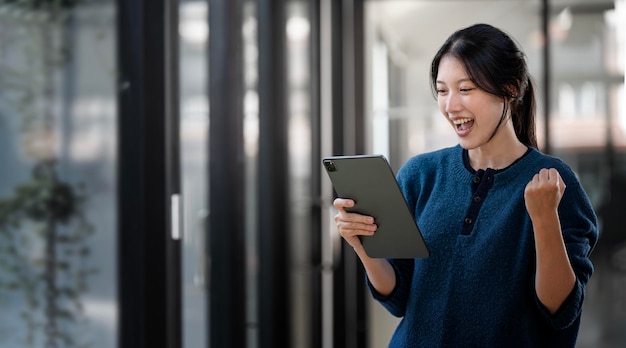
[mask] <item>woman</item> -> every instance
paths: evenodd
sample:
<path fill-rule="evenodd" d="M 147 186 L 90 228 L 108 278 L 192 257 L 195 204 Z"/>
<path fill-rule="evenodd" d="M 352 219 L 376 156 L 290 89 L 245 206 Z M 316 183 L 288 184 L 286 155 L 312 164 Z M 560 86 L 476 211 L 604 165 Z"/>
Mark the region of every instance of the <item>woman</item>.
<path fill-rule="evenodd" d="M 534 92 L 524 55 L 509 36 L 497 28 L 480 23 L 451 34 L 435 56 L 431 68 L 431 78 L 440 111 L 457 134 L 459 145 L 413 157 L 398 171 L 398 181 L 432 255 L 425 259 L 379 259 L 367 257 L 358 237 L 373 235 L 376 230 L 375 218 L 346 212 L 355 202 L 340 197 L 333 202 L 338 211 L 335 219 L 340 235 L 352 246 L 365 268 L 372 296 L 395 316 L 403 317 L 390 342 L 391 347 L 568 347 L 576 345 L 585 287 L 594 269 L 588 257 L 597 239 L 597 219 L 587 196 L 570 167 L 560 160 L 541 153 L 536 149 Z"/>

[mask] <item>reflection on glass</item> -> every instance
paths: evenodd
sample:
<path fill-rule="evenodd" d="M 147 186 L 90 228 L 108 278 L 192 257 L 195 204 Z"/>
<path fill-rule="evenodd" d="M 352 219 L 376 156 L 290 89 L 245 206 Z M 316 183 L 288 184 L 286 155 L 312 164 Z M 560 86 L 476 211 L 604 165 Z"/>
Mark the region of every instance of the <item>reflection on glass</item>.
<path fill-rule="evenodd" d="M 179 13 L 180 57 L 180 149 L 183 210 L 182 249 L 182 269 L 183 339 L 185 347 L 205 347 L 207 343 L 207 293 L 208 285 L 205 278 L 207 258 L 206 241 L 206 223 L 208 219 L 208 178 L 207 174 L 208 148 L 209 107 L 206 86 L 208 79 L 206 65 L 208 30 L 208 10 L 207 1 L 185 1 L 180 4 Z"/>
<path fill-rule="evenodd" d="M 309 58 L 309 44 L 310 30 L 308 6 L 307 2 L 291 2 L 287 8 L 286 42 L 287 58 L 287 82 L 286 91 L 288 103 L 287 109 L 288 123 L 289 189 L 289 216 L 290 236 L 289 255 L 290 265 L 289 272 L 291 300 L 290 304 L 292 321 L 291 347 L 306 347 L 310 345 L 311 339 L 312 316 L 310 311 L 313 293 L 311 282 L 311 275 L 314 270 L 311 265 L 311 234 L 314 233 L 311 227 L 311 208 L 313 204 L 310 192 L 311 172 L 311 130 Z"/>
<path fill-rule="evenodd" d="M 0 4 L 0 140 L 0 156 L 3 167 L 0 177 L 0 298 L 3 314 L 0 320 L 0 345 L 10 347 L 110 347 L 115 345 L 116 329 L 115 200 L 115 117 L 114 68 L 114 5 L 106 1 L 91 5 L 69 0 L 59 6 L 54 2 L 25 2 Z"/>

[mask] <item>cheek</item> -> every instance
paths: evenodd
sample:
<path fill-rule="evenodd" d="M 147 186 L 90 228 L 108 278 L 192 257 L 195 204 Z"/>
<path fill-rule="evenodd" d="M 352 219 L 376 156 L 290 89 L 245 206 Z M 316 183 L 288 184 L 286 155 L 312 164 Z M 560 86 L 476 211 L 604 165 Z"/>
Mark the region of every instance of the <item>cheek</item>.
<path fill-rule="evenodd" d="M 446 115 L 446 111 L 445 102 L 444 98 L 440 97 L 437 98 L 438 107 L 442 114 Z"/>
<path fill-rule="evenodd" d="M 498 123 L 501 118 L 502 118 L 504 109 L 504 105 L 500 103 L 496 104 L 495 103 L 493 107 L 492 108 L 492 113 L 495 120 L 497 120 Z"/>
<path fill-rule="evenodd" d="M 474 110 L 479 111 L 481 115 L 484 121 L 486 121 L 497 124 L 500 120 L 502 116 L 503 108 L 503 104 L 499 103 L 487 102 L 481 105 L 476 105 L 477 109 Z"/>

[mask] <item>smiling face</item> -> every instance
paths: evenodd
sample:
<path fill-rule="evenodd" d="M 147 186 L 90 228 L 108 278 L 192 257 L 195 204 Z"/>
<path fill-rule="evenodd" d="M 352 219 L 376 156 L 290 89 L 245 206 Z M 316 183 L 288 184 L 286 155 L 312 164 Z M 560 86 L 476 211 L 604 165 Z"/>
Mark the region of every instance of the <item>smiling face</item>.
<path fill-rule="evenodd" d="M 500 123 L 505 105 L 505 99 L 486 92 L 473 83 L 460 60 L 454 57 L 447 55 L 441 59 L 436 80 L 436 90 L 439 109 L 448 120 L 456 132 L 461 146 L 466 149 L 473 149 L 496 143 L 503 137 L 515 136 L 509 115 Z"/>

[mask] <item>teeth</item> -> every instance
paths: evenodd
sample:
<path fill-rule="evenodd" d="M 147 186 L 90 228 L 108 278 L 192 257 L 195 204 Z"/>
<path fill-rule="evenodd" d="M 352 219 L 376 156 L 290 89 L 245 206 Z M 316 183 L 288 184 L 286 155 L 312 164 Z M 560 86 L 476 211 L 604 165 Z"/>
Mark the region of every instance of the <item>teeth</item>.
<path fill-rule="evenodd" d="M 461 119 L 453 120 L 453 123 L 456 125 L 458 125 L 469 122 L 472 120 L 469 118 L 465 118 Z"/>

